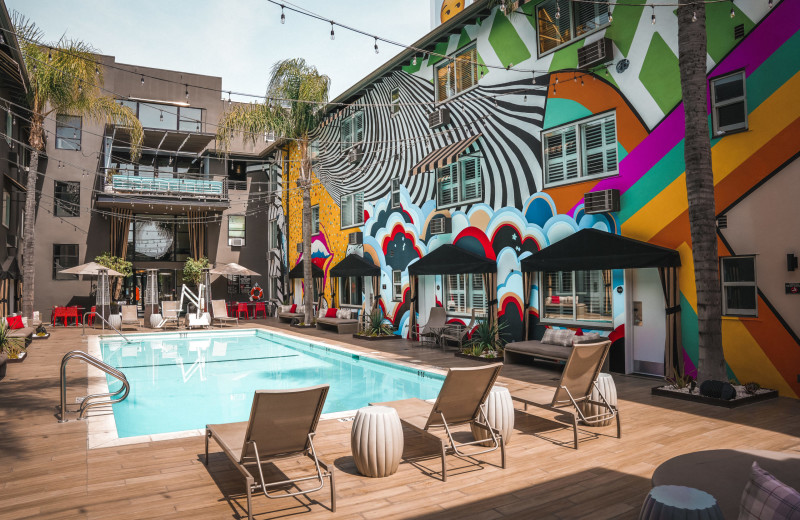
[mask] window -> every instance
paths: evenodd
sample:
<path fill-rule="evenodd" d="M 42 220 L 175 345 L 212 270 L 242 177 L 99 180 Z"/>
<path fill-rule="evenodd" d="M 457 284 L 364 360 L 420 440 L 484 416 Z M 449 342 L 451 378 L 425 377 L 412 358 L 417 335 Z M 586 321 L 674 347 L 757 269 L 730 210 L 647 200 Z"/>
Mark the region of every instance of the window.
<path fill-rule="evenodd" d="M 78 275 L 70 275 L 60 274 L 61 270 L 77 266 L 79 262 L 78 256 L 79 246 L 76 244 L 53 244 L 53 280 L 73 280 L 78 279 Z"/>
<path fill-rule="evenodd" d="M 276 219 L 269 222 L 269 249 L 280 249 L 280 240 L 278 222 Z"/>
<path fill-rule="evenodd" d="M 5 190 L 3 191 L 2 208 L 2 225 L 8 229 L 10 225 L 11 209 L 11 193 Z"/>
<path fill-rule="evenodd" d="M 174 108 L 171 110 L 176 113 L 179 109 L 179 115 L 178 129 L 183 131 L 198 132 L 201 130 L 202 120 L 202 109 L 190 107 L 181 107 L 178 109 Z"/>
<path fill-rule="evenodd" d="M 391 91 L 390 98 L 391 103 L 390 112 L 393 115 L 400 111 L 400 88 L 396 88 Z"/>
<path fill-rule="evenodd" d="M 749 256 L 725 257 L 721 259 L 721 265 L 723 300 L 723 314 L 734 316 L 757 316 L 757 292 L 755 262 L 755 257 Z"/>
<path fill-rule="evenodd" d="M 729 132 L 748 128 L 744 72 L 739 72 L 711 80 L 712 120 L 714 135 L 720 135 Z"/>
<path fill-rule="evenodd" d="M 573 2 L 566 0 L 547 0 L 538 6 L 536 15 L 538 30 L 539 54 L 545 53 L 562 45 L 574 39 L 585 35 L 604 25 L 609 23 L 608 4 Z"/>
<path fill-rule="evenodd" d="M 400 195 L 400 179 L 392 179 L 391 184 L 391 208 L 401 208 Z"/>
<path fill-rule="evenodd" d="M 313 166 L 318 161 L 320 153 L 320 144 L 318 138 L 309 143 L 308 154 L 309 154 L 309 158 Z"/>
<path fill-rule="evenodd" d="M 76 217 L 80 215 L 80 182 L 68 181 L 70 182 L 54 181 L 54 215 L 62 217 Z"/>
<path fill-rule="evenodd" d="M 565 321 L 572 322 L 576 321 L 610 325 L 612 321 L 612 301 L 611 270 L 592 270 L 590 271 L 570 271 L 548 272 L 543 273 L 543 282 L 541 314 L 543 320 Z"/>
<path fill-rule="evenodd" d="M 546 186 L 558 185 L 582 180 L 586 178 L 612 175 L 617 173 L 617 148 L 615 116 L 611 115 L 592 119 L 576 124 L 567 125 L 545 133 L 542 140 L 544 149 L 545 181 Z"/>
<path fill-rule="evenodd" d="M 364 205 L 363 201 L 364 195 L 363 191 L 342 196 L 340 203 L 341 213 L 341 227 L 342 229 L 363 224 L 364 220 Z"/>
<path fill-rule="evenodd" d="M 482 196 L 482 179 L 479 159 L 474 157 L 466 157 L 437 170 L 437 204 L 439 208 L 480 200 Z"/>
<path fill-rule="evenodd" d="M 363 134 L 364 130 L 363 125 L 363 111 L 359 111 L 341 121 L 341 131 L 342 149 L 346 150 L 354 145 L 363 141 Z"/>
<path fill-rule="evenodd" d="M 363 277 L 359 276 L 353 276 L 349 277 L 344 277 L 340 278 L 339 303 L 341 305 L 360 306 L 362 303 L 362 289 Z"/>
<path fill-rule="evenodd" d="M 474 309 L 476 313 L 486 313 L 487 301 L 482 275 L 478 274 L 459 274 L 457 275 L 444 275 L 444 306 L 447 312 L 453 314 L 470 314 Z"/>
<path fill-rule="evenodd" d="M 228 215 L 228 239 L 235 238 L 245 239 L 246 236 L 245 231 L 246 226 L 244 221 L 246 220 L 244 215 Z"/>
<path fill-rule="evenodd" d="M 311 211 L 311 234 L 314 235 L 318 234 L 320 231 L 320 226 L 319 207 L 317 204 L 316 206 L 312 206 Z"/>
<path fill-rule="evenodd" d="M 403 296 L 402 277 L 402 271 L 398 270 L 392 270 L 392 301 L 401 301 Z"/>
<path fill-rule="evenodd" d="M 436 69 L 436 101 L 440 102 L 450 98 L 478 84 L 478 70 L 476 45 L 474 43 L 459 51 L 450 59 L 443 61 Z"/>
<path fill-rule="evenodd" d="M 59 114 L 56 117 L 56 148 L 68 150 L 81 150 L 81 132 L 82 120 L 80 116 L 74 116 Z"/>

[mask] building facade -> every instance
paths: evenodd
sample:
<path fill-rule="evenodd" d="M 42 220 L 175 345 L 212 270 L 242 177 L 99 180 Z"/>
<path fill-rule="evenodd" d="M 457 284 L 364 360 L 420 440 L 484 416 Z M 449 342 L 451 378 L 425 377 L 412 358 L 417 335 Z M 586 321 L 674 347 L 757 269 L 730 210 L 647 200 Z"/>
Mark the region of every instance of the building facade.
<path fill-rule="evenodd" d="M 664 376 L 670 361 L 666 346 L 671 314 L 680 326 L 677 356 L 690 374 L 698 364 L 697 314 L 683 156 L 684 123 L 678 63 L 677 18 L 673 9 L 658 6 L 586 4 L 564 0 L 523 1 L 509 17 L 485 1 L 476 1 L 449 17 L 413 46 L 426 52 L 406 50 L 335 99 L 315 135 L 312 261 L 324 270 L 323 291 L 328 305 L 359 307 L 380 295 L 380 306 L 402 335 L 408 336 L 411 306 L 408 267 L 442 245 L 452 244 L 497 263 L 496 283 L 471 274 L 418 277 L 415 306 L 422 324 L 432 306 L 444 306 L 450 320 L 466 322 L 473 311 L 486 314 L 494 307 L 509 339 L 522 339 L 528 321 L 530 337 L 540 337 L 544 326 L 600 331 L 612 341 L 611 370 Z M 799 145 L 793 134 L 800 121 L 800 105 L 793 100 L 800 91 L 798 2 L 737 1 L 707 5 L 709 116 L 716 195 L 723 308 L 723 343 L 731 377 L 779 389 L 782 395 L 800 396 L 800 328 L 794 292 L 800 276 L 787 262 L 800 246 L 792 243 L 783 224 L 799 220 L 792 196 L 796 193 Z M 540 272 L 526 283 L 521 260 L 584 228 L 595 228 L 680 252 L 675 303 L 668 305 L 658 268 Z M 301 204 L 298 190 L 283 190 L 288 269 L 301 261 Z M 370 279 L 331 281 L 328 271 L 349 253 L 359 254 L 382 269 L 377 288 Z M 285 186 L 293 186 L 299 171 L 299 149 L 289 143 L 284 166 Z M 301 303 L 302 281 L 296 280 L 286 289 Z"/>

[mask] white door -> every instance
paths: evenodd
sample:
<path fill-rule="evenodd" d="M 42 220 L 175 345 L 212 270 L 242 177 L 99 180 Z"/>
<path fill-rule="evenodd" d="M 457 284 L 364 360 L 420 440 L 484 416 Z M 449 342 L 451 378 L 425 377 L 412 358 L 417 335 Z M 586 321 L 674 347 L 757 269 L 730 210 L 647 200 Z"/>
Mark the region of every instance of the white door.
<path fill-rule="evenodd" d="M 659 376 L 664 376 L 665 346 L 666 333 L 665 310 L 665 300 L 659 274 L 656 268 L 634 269 L 629 270 L 632 282 L 632 295 L 628 311 L 629 315 L 627 322 L 631 325 L 626 334 L 632 342 L 633 372 L 638 373 Z"/>

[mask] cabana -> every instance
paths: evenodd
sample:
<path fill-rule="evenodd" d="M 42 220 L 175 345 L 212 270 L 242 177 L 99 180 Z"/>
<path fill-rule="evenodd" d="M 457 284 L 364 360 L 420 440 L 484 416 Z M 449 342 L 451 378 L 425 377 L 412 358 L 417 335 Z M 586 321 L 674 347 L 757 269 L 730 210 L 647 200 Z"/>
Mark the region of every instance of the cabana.
<path fill-rule="evenodd" d="M 324 270 L 312 262 L 311 268 L 312 272 L 312 277 L 314 284 L 314 289 L 321 299 L 322 297 L 322 282 L 324 279 Z M 289 279 L 304 279 L 303 265 L 304 260 L 300 260 L 289 272 Z"/>
<path fill-rule="evenodd" d="M 374 297 L 372 305 L 373 310 L 377 307 L 380 296 L 379 284 L 380 280 L 380 268 L 356 254 L 349 254 L 345 258 L 330 269 L 329 273 L 332 278 L 332 306 L 336 306 L 337 299 L 336 296 L 339 296 L 339 285 L 338 280 L 341 278 L 348 278 L 371 277 Z"/>

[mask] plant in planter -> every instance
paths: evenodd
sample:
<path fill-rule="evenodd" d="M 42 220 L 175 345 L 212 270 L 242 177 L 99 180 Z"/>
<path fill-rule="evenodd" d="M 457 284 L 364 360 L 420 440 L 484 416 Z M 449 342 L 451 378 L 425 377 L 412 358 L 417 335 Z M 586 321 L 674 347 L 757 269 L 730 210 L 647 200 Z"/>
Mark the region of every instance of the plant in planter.
<path fill-rule="evenodd" d="M 467 355 L 478 357 L 491 358 L 497 358 L 502 357 L 505 341 L 503 338 L 503 333 L 506 327 L 506 323 L 492 323 L 488 319 L 480 322 L 473 330 L 472 335 L 462 352 Z"/>
<path fill-rule="evenodd" d="M 393 334 L 392 327 L 387 323 L 385 321 L 384 315 L 380 309 L 375 309 L 370 313 L 368 321 L 365 328 L 364 335 L 373 337 L 382 336 L 388 336 Z"/>
<path fill-rule="evenodd" d="M 10 360 L 14 360 L 21 359 L 26 352 L 25 342 L 25 338 L 13 337 L 9 336 L 11 330 L 5 322 L 0 325 L 0 351 Z"/>
<path fill-rule="evenodd" d="M 185 283 L 196 286 L 200 284 L 202 280 L 202 270 L 208 267 L 209 261 L 207 257 L 202 257 L 196 260 L 192 258 L 188 258 L 185 263 L 183 271 L 183 278 Z"/>

